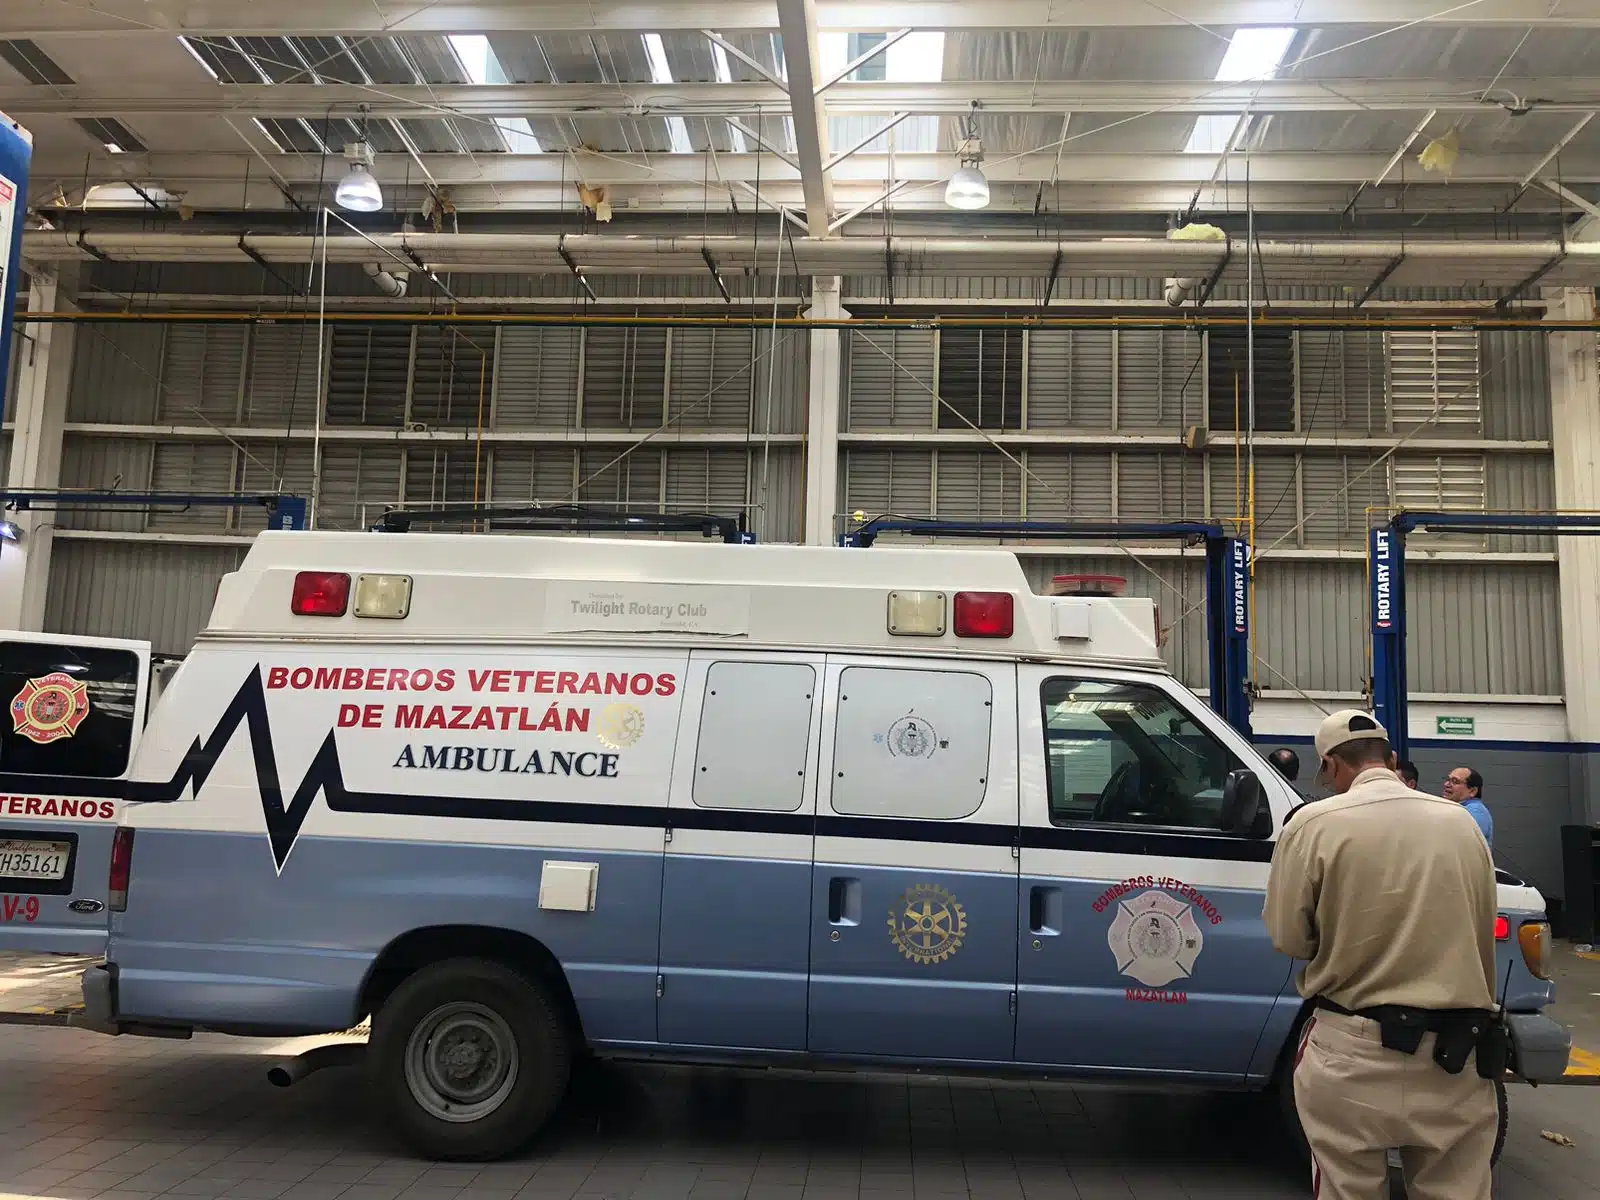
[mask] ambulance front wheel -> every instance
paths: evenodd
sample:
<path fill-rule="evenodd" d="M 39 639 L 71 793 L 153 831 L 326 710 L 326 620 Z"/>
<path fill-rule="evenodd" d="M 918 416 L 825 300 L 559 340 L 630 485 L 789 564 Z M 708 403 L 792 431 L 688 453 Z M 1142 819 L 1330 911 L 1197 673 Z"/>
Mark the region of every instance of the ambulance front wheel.
<path fill-rule="evenodd" d="M 571 1030 L 560 1006 L 540 983 L 507 966 L 488 960 L 463 958 L 436 963 L 409 976 L 391 994 L 374 1019 L 369 1055 L 381 1098 L 402 1138 L 419 1153 L 432 1159 L 477 1161 L 499 1158 L 521 1147 L 547 1122 L 566 1091 L 574 1054 Z"/>

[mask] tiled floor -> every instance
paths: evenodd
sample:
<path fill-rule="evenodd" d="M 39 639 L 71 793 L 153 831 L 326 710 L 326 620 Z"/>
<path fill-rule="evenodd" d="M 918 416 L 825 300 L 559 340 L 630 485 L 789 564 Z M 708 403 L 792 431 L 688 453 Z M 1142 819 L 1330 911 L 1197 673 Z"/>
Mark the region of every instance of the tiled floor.
<path fill-rule="evenodd" d="M 264 1082 L 271 1046 L 207 1035 L 185 1042 L 106 1038 L 70 1029 L 0 1026 L 0 1197 L 30 1200 L 153 1200 L 155 1196 L 255 1200 L 736 1200 L 921 1200 L 1119 1197 L 1128 1200 L 1307 1196 L 1307 1180 L 1283 1160 L 1271 1110 L 1257 1098 L 1231 1096 L 1139 1094 L 1109 1089 L 837 1074 L 816 1076 L 645 1066 L 612 1067 L 587 1071 L 558 1124 L 515 1161 L 487 1166 L 439 1166 L 411 1159 L 373 1119 L 362 1075 L 356 1070 L 328 1070 L 284 1091 Z M 1507 1200 L 1600 1197 L 1600 1087 L 1516 1088 L 1513 1094 L 1513 1126 L 1498 1193 Z M 1541 1128 L 1565 1133 L 1578 1143 L 1571 1149 L 1541 1140 Z"/>

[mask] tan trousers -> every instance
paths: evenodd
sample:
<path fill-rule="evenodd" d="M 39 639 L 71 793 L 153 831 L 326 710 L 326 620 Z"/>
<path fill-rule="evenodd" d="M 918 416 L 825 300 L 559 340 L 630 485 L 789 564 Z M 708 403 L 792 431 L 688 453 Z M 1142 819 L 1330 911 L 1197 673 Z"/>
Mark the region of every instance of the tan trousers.
<path fill-rule="evenodd" d="M 1428 1033 L 1414 1056 L 1383 1048 L 1376 1021 L 1317 1010 L 1303 1032 L 1296 1057 L 1293 1083 L 1297 1108 L 1313 1157 L 1313 1195 L 1320 1200 L 1382 1200 L 1387 1196 L 1386 1165 L 1388 1148 L 1401 1151 L 1409 1200 L 1491 1200 L 1491 1155 L 1498 1125 L 1493 1083 L 1478 1076 L 1471 1058 L 1460 1075 L 1449 1075 L 1432 1060 L 1434 1035 Z"/>

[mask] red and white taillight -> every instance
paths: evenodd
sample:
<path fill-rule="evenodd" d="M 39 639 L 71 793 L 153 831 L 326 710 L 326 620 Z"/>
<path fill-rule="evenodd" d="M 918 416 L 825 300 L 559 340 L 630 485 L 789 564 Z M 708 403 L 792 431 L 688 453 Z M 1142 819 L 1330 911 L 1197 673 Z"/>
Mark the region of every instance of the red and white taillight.
<path fill-rule="evenodd" d="M 965 591 L 954 594 L 950 624 L 955 636 L 965 638 L 1011 638 L 1014 632 L 1015 599 L 1012 593 Z M 917 637 L 942 637 L 947 631 L 946 611 L 947 597 L 943 591 L 903 590 L 889 593 L 887 627 L 890 635 Z"/>
<path fill-rule="evenodd" d="M 114 833 L 109 871 L 107 904 L 111 912 L 125 912 L 127 907 L 135 829 L 125 825 L 117 828 Z"/>
<path fill-rule="evenodd" d="M 336 617 L 344 615 L 348 608 L 351 580 L 348 574 L 336 572 L 302 571 L 295 575 L 291 600 L 291 611 L 296 615 Z"/>
<path fill-rule="evenodd" d="M 351 610 L 357 618 L 402 619 L 409 614 L 413 579 L 407 575 L 379 574 L 359 574 L 352 585 L 351 575 L 342 572 L 300 571 L 295 576 L 291 599 L 291 610 L 295 615 L 341 617 Z"/>
<path fill-rule="evenodd" d="M 955 594 L 953 604 L 955 636 L 969 638 L 1010 638 L 1014 631 L 1014 596 L 1008 592 L 984 592 L 964 591 Z"/>

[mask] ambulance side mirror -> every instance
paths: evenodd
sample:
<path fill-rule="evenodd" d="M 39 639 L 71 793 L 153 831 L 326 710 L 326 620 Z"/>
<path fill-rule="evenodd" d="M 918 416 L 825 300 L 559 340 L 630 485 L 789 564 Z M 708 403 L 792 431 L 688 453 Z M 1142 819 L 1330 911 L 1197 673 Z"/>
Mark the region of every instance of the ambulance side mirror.
<path fill-rule="evenodd" d="M 1265 797 L 1260 781 L 1252 771 L 1242 769 L 1229 772 L 1223 784 L 1222 823 L 1224 832 L 1251 837 L 1263 836 L 1258 831 L 1268 823 L 1257 820 L 1265 806 Z"/>

